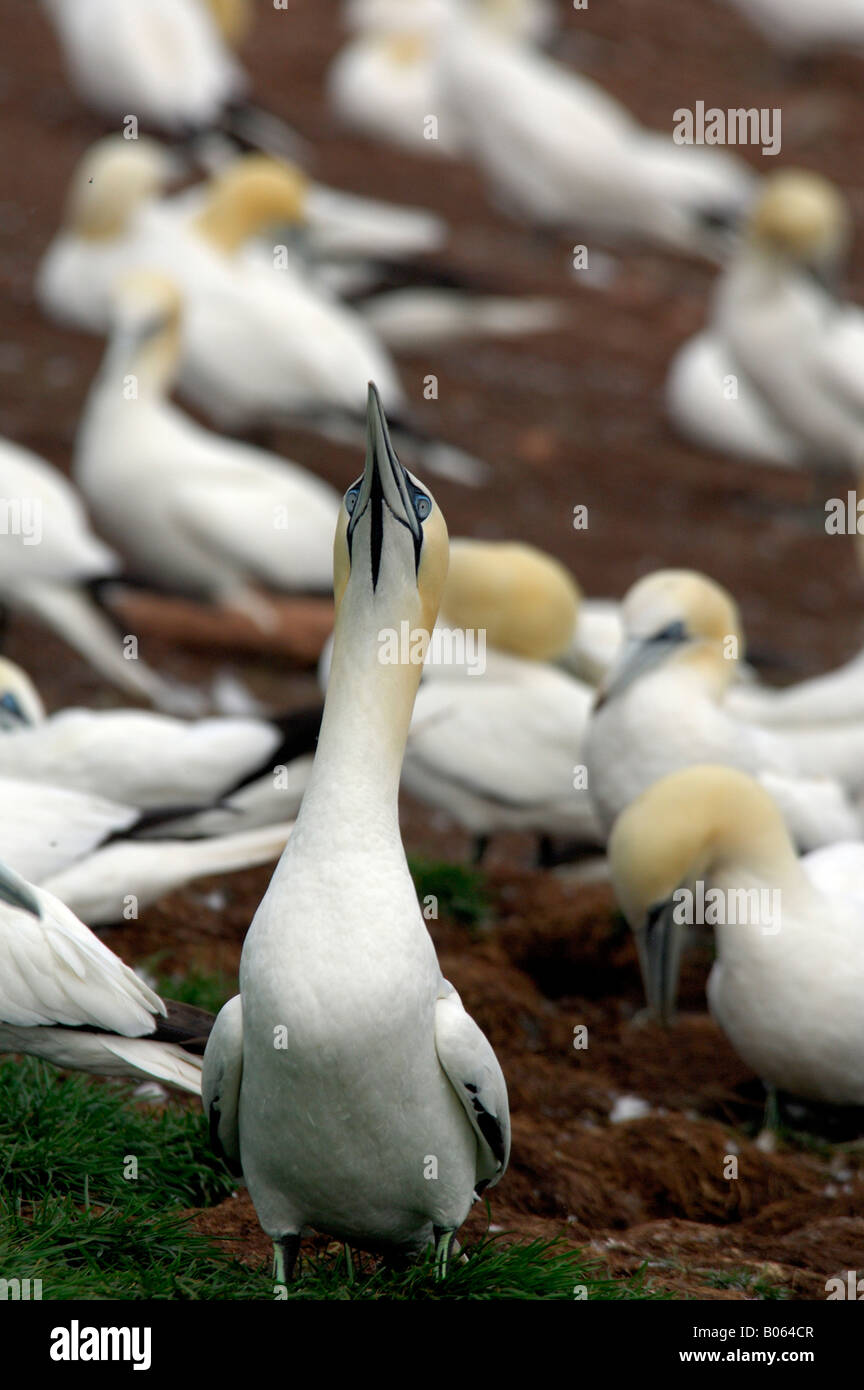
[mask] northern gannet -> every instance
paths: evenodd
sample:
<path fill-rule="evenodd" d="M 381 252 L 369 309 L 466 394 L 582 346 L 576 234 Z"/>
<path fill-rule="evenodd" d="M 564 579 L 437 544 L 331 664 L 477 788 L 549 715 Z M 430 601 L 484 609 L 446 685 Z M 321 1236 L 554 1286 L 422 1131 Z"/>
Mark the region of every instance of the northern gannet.
<path fill-rule="evenodd" d="M 42 701 L 26 674 L 11 661 L 0 657 L 0 774 L 14 778 L 64 787 L 170 818 L 170 836 L 211 835 L 293 820 L 310 770 L 321 710 L 312 708 L 279 719 L 228 717 L 185 720 L 140 710 L 68 708 L 46 717 Z M 164 835 L 164 828 L 156 822 L 153 833 Z"/>
<path fill-rule="evenodd" d="M 744 646 L 739 614 L 732 599 L 720 586 L 693 571 L 658 571 L 634 584 L 622 603 L 625 646 L 603 685 L 582 743 L 582 760 L 586 766 L 588 790 L 599 817 L 608 830 L 618 815 L 646 788 L 666 774 L 689 765 L 713 762 L 739 768 L 761 778 L 777 801 L 797 842 L 805 849 L 862 837 L 862 824 L 839 779 L 819 775 L 819 747 L 793 741 L 786 734 L 749 723 L 726 708 L 725 699 Z"/>
<path fill-rule="evenodd" d="M 202 1010 L 164 1001 L 51 893 L 35 886 L 0 862 L 0 1052 L 33 1054 L 58 1066 L 109 1076 L 149 1077 L 199 1095 L 201 1087 L 201 1054 L 213 1018 Z"/>
<path fill-rule="evenodd" d="M 118 290 L 116 324 L 103 365 L 84 408 L 76 441 L 74 474 L 103 533 L 125 553 L 132 571 L 152 584 L 240 610 L 265 623 L 270 610 L 260 591 L 329 591 L 332 575 L 332 532 L 339 509 L 339 497 L 325 482 L 280 457 L 205 430 L 167 400 L 181 358 L 183 325 L 181 295 L 167 277 L 142 271 L 124 279 Z"/>
<path fill-rule="evenodd" d="M 673 417 L 692 436 L 699 431 L 697 412 L 705 411 L 704 443 L 738 452 L 751 451 L 754 458 L 833 470 L 861 467 L 864 458 L 862 369 L 864 365 L 864 311 L 838 301 L 834 286 L 850 237 L 850 216 L 840 193 L 820 175 L 788 169 L 771 176 L 749 218 L 740 247 L 717 283 L 708 330 L 718 397 L 710 407 L 711 386 L 703 380 L 699 399 L 685 400 L 688 378 L 700 351 L 691 346 L 677 362 L 669 388 Z M 739 399 L 723 400 L 723 390 L 734 378 Z M 675 371 L 684 375 L 676 384 Z"/>
<path fill-rule="evenodd" d="M 438 1269 L 445 1272 L 453 1234 L 465 1219 L 475 1195 L 501 1178 L 510 1152 L 506 1085 L 492 1048 L 441 974 L 408 869 L 399 831 L 397 800 L 400 767 L 421 665 L 383 663 L 381 633 L 404 622 L 427 639 L 435 620 L 447 566 L 447 537 L 444 519 L 426 488 L 402 467 L 393 451 L 379 397 L 370 386 L 365 472 L 347 492 L 334 543 L 334 587 L 338 608 L 333 668 L 314 768 L 292 837 L 245 939 L 238 995 L 220 1012 L 206 1051 L 202 1093 L 218 1148 L 242 1170 L 261 1223 L 275 1244 L 277 1280 L 291 1275 L 302 1232 L 311 1227 L 366 1248 L 416 1250 L 435 1238 Z"/>
<path fill-rule="evenodd" d="M 440 33 L 463 11 L 481 22 L 491 33 L 501 33 L 518 44 L 545 41 L 553 26 L 553 10 L 544 0 L 430 0 L 361 0 L 347 7 L 346 22 L 354 32 L 331 65 L 327 79 L 328 98 L 342 123 L 375 139 L 403 146 L 418 154 L 455 157 L 464 152 L 465 141 L 460 114 L 447 103 L 441 80 L 438 47 Z"/>
<path fill-rule="evenodd" d="M 503 35 L 472 11 L 462 9 L 441 28 L 437 65 L 442 110 L 457 124 L 464 152 L 480 167 L 499 205 L 535 226 L 610 239 L 646 242 L 668 250 L 717 258 L 726 248 L 731 228 L 751 200 L 756 180 L 744 162 L 727 150 L 675 144 L 672 137 L 642 128 L 626 109 L 586 77 Z"/>
<path fill-rule="evenodd" d="M 221 36 L 208 5 L 199 0 L 128 0 L 119 6 L 112 0 L 43 0 L 61 44 L 69 78 L 80 99 L 114 122 L 133 114 L 147 128 L 154 127 L 178 136 L 220 125 L 228 109 L 243 98 L 248 84 L 244 72 Z"/>
<path fill-rule="evenodd" d="M 159 676 L 143 659 L 126 660 L 121 632 L 100 609 L 96 599 L 102 584 L 119 577 L 120 561 L 113 551 L 90 530 L 82 501 L 66 478 L 39 456 L 7 440 L 0 440 L 0 492 L 5 510 L 2 545 L 0 549 L 0 599 L 14 609 L 29 614 L 52 629 L 116 687 L 167 709 L 188 708 L 193 695 Z"/>
<path fill-rule="evenodd" d="M 760 784 L 739 770 L 714 766 L 694 766 L 659 780 L 627 808 L 616 822 L 609 843 L 610 868 L 618 899 L 636 935 L 649 1006 L 667 1022 L 674 1009 L 684 925 L 702 900 L 705 923 L 715 926 L 717 956 L 707 984 L 710 1010 L 740 1056 L 768 1086 L 811 1100 L 844 1105 L 864 1105 L 864 930 L 864 844 L 832 845 L 798 859 L 778 807 Z"/>
<path fill-rule="evenodd" d="M 158 827 L 137 809 L 110 799 L 48 783 L 24 780 L 0 774 L 0 843 L 5 861 L 22 876 L 51 891 L 80 916 L 95 925 L 110 924 L 142 909 L 194 878 L 272 862 L 280 854 L 291 833 L 291 824 L 280 823 L 203 839 L 174 838 L 170 816 L 162 822 L 162 839 L 152 838 Z M 147 830 L 151 838 L 137 838 L 139 827 Z"/>

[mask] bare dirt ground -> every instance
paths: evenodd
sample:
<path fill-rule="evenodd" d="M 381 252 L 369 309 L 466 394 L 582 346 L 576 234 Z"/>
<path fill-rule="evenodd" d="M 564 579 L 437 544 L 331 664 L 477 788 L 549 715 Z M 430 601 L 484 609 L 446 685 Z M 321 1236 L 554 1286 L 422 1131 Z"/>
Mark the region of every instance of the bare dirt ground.
<path fill-rule="evenodd" d="M 571 312 L 564 329 L 519 343 L 474 343 L 401 358 L 404 380 L 426 427 L 488 459 L 495 475 L 483 492 L 434 482 L 452 533 L 529 539 L 561 557 L 591 595 L 620 596 L 636 577 L 664 563 L 698 567 L 728 586 L 739 598 L 754 659 L 778 683 L 831 668 L 860 647 L 864 596 L 850 540 L 826 537 L 806 515 L 806 479 L 699 454 L 673 438 L 663 418 L 661 388 L 671 352 L 702 320 L 713 273 L 699 264 L 641 253 L 621 257 L 611 286 L 592 290 L 569 272 L 569 244 L 541 241 L 491 208 L 471 168 L 455 163 L 426 164 L 336 128 L 322 99 L 322 76 L 340 40 L 336 0 L 297 0 L 283 13 L 260 0 L 256 28 L 243 52 L 260 101 L 288 119 L 316 148 L 315 176 L 353 190 L 434 208 L 450 220 L 454 238 L 443 263 L 506 290 L 561 295 Z M 444 969 L 497 1049 L 510 1085 L 514 1122 L 513 1167 L 492 1198 L 492 1223 L 522 1237 L 562 1235 L 624 1274 L 647 1262 L 655 1283 L 681 1297 L 744 1298 L 781 1285 L 798 1298 L 823 1298 L 826 1278 L 860 1265 L 864 1246 L 864 1153 L 816 1144 L 769 1155 L 750 1142 L 760 1120 L 761 1090 L 704 1012 L 708 953 L 695 953 L 684 973 L 681 1022 L 670 1035 L 638 1023 L 641 992 L 634 952 L 607 890 L 532 870 L 530 841 L 510 835 L 493 844 L 489 857 L 490 921 L 477 936 L 447 921 L 431 924 Z M 748 154 L 759 170 L 801 163 L 840 181 L 860 223 L 864 209 L 859 133 L 864 123 L 864 60 L 826 59 L 798 69 L 782 63 L 722 0 L 623 0 L 576 13 L 562 1 L 561 57 L 584 68 L 648 124 L 669 130 L 675 108 L 695 105 L 781 107 L 784 148 L 775 161 Z M 43 321 L 32 300 L 33 271 L 58 222 L 68 177 L 86 145 L 103 131 L 66 87 L 54 38 L 35 0 L 0 0 L 0 169 L 0 294 L 0 433 L 36 450 L 67 472 L 75 426 L 102 344 Z M 266 869 L 195 885 L 105 938 L 131 962 L 163 951 L 163 968 L 236 971 L 244 932 L 270 875 Z M 201 683 L 229 664 L 261 699 L 287 710 L 315 693 L 313 675 L 282 654 L 181 641 L 155 617 L 142 632 L 142 652 L 154 665 Z M 50 707 L 118 704 L 117 695 L 57 640 L 13 617 L 4 650 L 30 670 Z M 257 1262 L 268 1250 L 245 1194 L 199 1216 L 203 1226 Z M 342 488 L 357 474 L 357 452 L 286 430 L 277 446 Z M 408 851 L 434 858 L 466 858 L 466 837 L 407 801 L 403 821 Z M 608 1115 L 621 1095 L 638 1095 L 652 1107 L 644 1118 L 611 1125 Z M 847 291 L 864 301 L 864 245 L 857 239 Z M 432 371 L 440 378 L 439 400 L 423 401 L 421 380 Z M 588 530 L 571 529 L 575 503 L 589 506 Z M 576 1025 L 588 1026 L 588 1050 L 572 1046 Z M 729 1155 L 738 1156 L 738 1179 L 722 1176 Z M 218 911 L 206 895 L 218 887 L 228 900 Z"/>

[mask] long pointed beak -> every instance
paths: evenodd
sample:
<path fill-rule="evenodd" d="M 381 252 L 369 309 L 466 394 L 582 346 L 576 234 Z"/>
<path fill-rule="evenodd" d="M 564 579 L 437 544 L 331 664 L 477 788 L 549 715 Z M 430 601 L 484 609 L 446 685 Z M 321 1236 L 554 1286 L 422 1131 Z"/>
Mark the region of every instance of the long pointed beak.
<path fill-rule="evenodd" d="M 393 448 L 380 396 L 374 383 L 369 382 L 367 407 L 367 443 L 364 473 L 358 498 L 348 528 L 349 543 L 362 517 L 368 513 L 373 590 L 377 585 L 380 570 L 385 520 L 389 517 L 409 529 L 418 548 L 422 540 L 422 531 L 409 491 L 408 477 Z"/>
<path fill-rule="evenodd" d="M 644 675 L 664 662 L 674 649 L 687 639 L 683 625 L 673 625 L 662 634 L 652 637 L 631 637 L 627 639 L 601 685 L 595 708 L 599 709 L 611 699 L 616 697 Z"/>
<path fill-rule="evenodd" d="M 637 948 L 644 986 L 649 1009 L 662 1024 L 669 1026 L 674 1018 L 677 998 L 681 956 L 685 926 L 674 919 L 675 904 L 671 899 L 650 912 L 645 924 L 635 932 Z"/>

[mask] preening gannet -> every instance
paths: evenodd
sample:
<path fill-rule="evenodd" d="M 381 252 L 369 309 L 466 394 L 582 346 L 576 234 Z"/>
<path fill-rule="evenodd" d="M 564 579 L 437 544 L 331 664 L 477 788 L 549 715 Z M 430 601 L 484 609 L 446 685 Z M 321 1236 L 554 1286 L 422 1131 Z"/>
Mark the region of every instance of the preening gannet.
<path fill-rule="evenodd" d="M 143 659 L 126 660 L 121 634 L 100 609 L 95 598 L 99 585 L 117 575 L 121 565 L 115 553 L 90 530 L 82 502 L 67 479 L 40 457 L 8 440 L 0 440 L 0 489 L 6 514 L 0 558 L 0 601 L 43 622 L 94 666 L 113 686 L 168 709 L 187 705 L 186 693 L 151 670 Z"/>
<path fill-rule="evenodd" d="M 165 276 L 138 271 L 119 286 L 116 325 L 107 354 L 83 412 L 76 444 L 74 474 L 103 532 L 126 554 L 131 570 L 150 583 L 247 612 L 265 622 L 269 610 L 259 591 L 328 591 L 331 581 L 332 532 L 339 509 L 339 497 L 327 484 L 288 461 L 238 441 L 225 439 L 201 427 L 167 400 L 180 358 L 183 327 L 181 297 Z"/>
<path fill-rule="evenodd" d="M 675 1008 L 680 954 L 688 910 L 702 900 L 706 925 L 715 925 L 717 956 L 707 985 L 710 1010 L 740 1056 L 770 1086 L 810 1100 L 847 1105 L 864 1105 L 864 935 L 863 844 L 836 844 L 798 859 L 778 808 L 761 785 L 740 771 L 718 766 L 694 766 L 659 780 L 628 807 L 616 823 L 609 842 L 610 867 L 618 899 L 636 935 L 649 1005 L 667 1022 Z"/>
<path fill-rule="evenodd" d="M 0 773 L 0 844 L 6 861 L 17 873 L 51 891 L 80 916 L 96 926 L 120 921 L 194 878 L 271 862 L 279 856 L 291 832 L 291 824 L 282 823 L 201 839 L 175 839 L 170 815 L 161 824 L 162 839 L 152 838 L 159 827 L 137 809 L 103 797 L 47 783 L 14 778 Z M 140 829 L 146 829 L 151 838 L 137 838 Z"/>
<path fill-rule="evenodd" d="M 321 709 L 308 709 L 280 719 L 221 717 L 189 721 L 138 710 L 65 709 L 46 717 L 41 700 L 23 670 L 0 657 L 0 771 L 5 776 L 73 789 L 170 819 L 171 838 L 227 833 L 294 819 L 311 766 Z M 165 828 L 156 821 L 152 833 L 165 836 Z"/>
<path fill-rule="evenodd" d="M 754 417 L 747 429 L 752 436 L 754 457 L 798 463 L 817 469 L 859 468 L 864 460 L 864 386 L 864 311 L 837 301 L 833 288 L 851 235 L 849 213 L 839 192 L 820 175 L 787 169 L 770 176 L 748 222 L 741 245 L 718 282 L 708 332 L 714 342 L 719 369 L 719 385 L 733 377 L 738 383 L 739 401 L 722 401 L 711 410 L 702 402 L 711 426 L 706 443 L 740 452 L 746 444 L 739 407 L 744 402 L 744 416 Z M 728 406 L 729 442 L 724 444 L 722 424 Z M 679 411 L 687 410 L 678 388 Z"/>
<path fill-rule="evenodd" d="M 366 1248 L 416 1250 L 434 1238 L 443 1273 L 454 1232 L 466 1218 L 475 1193 L 499 1180 L 510 1152 L 506 1085 L 492 1049 L 442 975 L 416 899 L 399 832 L 397 794 L 403 752 L 421 665 L 382 662 L 382 633 L 405 622 L 427 638 L 434 624 L 447 567 L 447 535 L 442 515 L 425 487 L 402 467 L 393 450 L 377 391 L 370 386 L 366 464 L 363 475 L 347 492 L 334 543 L 334 587 L 338 608 L 333 665 L 315 764 L 292 838 L 250 928 L 243 950 L 239 994 L 221 1011 L 207 1047 L 202 1092 L 218 1148 L 241 1167 L 262 1225 L 275 1242 L 277 1279 L 290 1276 L 303 1230 L 314 1228 Z"/>
<path fill-rule="evenodd" d="M 745 164 L 729 151 L 673 143 L 672 137 L 642 128 L 622 106 L 586 77 L 507 37 L 468 9 L 455 12 L 441 30 L 437 69 L 442 110 L 457 123 L 464 152 L 479 166 L 500 205 L 533 225 L 616 240 L 648 242 L 669 250 L 717 258 L 725 249 L 731 229 L 752 197 L 755 180 Z"/>
<path fill-rule="evenodd" d="M 604 683 L 582 743 L 589 792 L 600 819 L 609 830 L 616 817 L 646 788 L 666 774 L 689 765 L 713 762 L 739 768 L 760 778 L 777 801 L 798 844 L 804 849 L 861 837 L 861 822 L 838 779 L 821 776 L 814 751 L 776 731 L 750 724 L 725 707 L 725 697 L 743 651 L 743 637 L 736 605 L 721 587 L 695 572 L 670 570 L 649 575 L 632 587 L 621 605 L 626 644 Z"/>
<path fill-rule="evenodd" d="M 33 1054 L 59 1066 L 110 1076 L 150 1077 L 199 1095 L 201 1087 L 201 1057 L 213 1017 L 199 1009 L 164 1001 L 52 894 L 29 883 L 7 865 L 0 863 L 0 1052 Z"/>

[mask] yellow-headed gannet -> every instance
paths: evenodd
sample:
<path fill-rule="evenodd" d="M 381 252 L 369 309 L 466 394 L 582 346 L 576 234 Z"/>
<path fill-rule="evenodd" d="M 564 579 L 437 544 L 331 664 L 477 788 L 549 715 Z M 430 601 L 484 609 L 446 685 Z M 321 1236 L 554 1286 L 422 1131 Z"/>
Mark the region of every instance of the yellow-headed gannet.
<path fill-rule="evenodd" d="M 149 583 L 248 612 L 266 622 L 268 607 L 257 591 L 329 591 L 332 565 L 332 532 L 339 509 L 339 497 L 326 483 L 284 459 L 204 429 L 167 400 L 180 358 L 183 327 L 181 299 L 176 288 L 165 276 L 141 271 L 124 280 L 119 287 L 116 324 L 102 369 L 93 386 L 78 429 L 74 474 L 103 532 L 124 552 L 133 571 Z"/>
<path fill-rule="evenodd" d="M 333 665 L 315 764 L 292 838 L 250 928 L 243 950 L 239 995 L 221 1011 L 207 1047 L 202 1092 L 219 1147 L 243 1172 L 262 1225 L 275 1242 L 277 1278 L 290 1276 L 303 1230 L 314 1228 L 366 1248 L 416 1250 L 435 1238 L 439 1269 L 445 1270 L 453 1233 L 464 1221 L 476 1193 L 498 1180 L 508 1163 L 509 1125 L 506 1085 L 492 1049 L 441 974 L 411 880 L 399 831 L 397 797 L 402 758 L 422 661 L 383 662 L 383 638 L 406 621 L 422 643 L 433 629 L 447 566 L 447 530 L 440 512 L 425 487 L 402 467 L 393 450 L 377 391 L 369 387 L 367 462 L 362 477 L 348 490 L 334 543 L 334 587 L 338 609 Z"/>
<path fill-rule="evenodd" d="M 793 836 L 803 849 L 861 837 L 860 819 L 838 780 L 821 776 L 807 750 L 778 732 L 746 722 L 725 707 L 725 697 L 744 648 L 738 609 L 721 586 L 692 571 L 668 570 L 649 575 L 632 587 L 621 606 L 626 640 L 621 655 L 605 680 L 582 742 L 589 796 L 608 831 L 616 817 L 649 785 L 673 770 L 708 761 L 739 768 L 763 780 L 782 809 Z"/>
<path fill-rule="evenodd" d="M 738 1053 L 768 1086 L 814 1101 L 864 1106 L 864 929 L 864 844 L 837 844 L 798 858 L 778 807 L 762 786 L 744 773 L 725 767 L 697 765 L 661 779 L 634 801 L 616 822 L 609 844 L 611 872 L 619 901 L 636 935 L 649 1006 L 667 1022 L 675 1007 L 681 946 L 686 924 L 693 921 L 715 927 L 717 955 L 707 986 L 710 1010 Z"/>
<path fill-rule="evenodd" d="M 8 866 L 0 862 L 0 1052 L 27 1053 L 64 1067 L 110 1076 L 150 1077 L 199 1095 L 201 1087 L 201 1056 L 213 1018 L 204 1011 L 164 1001 L 108 948 L 55 895 L 28 882 Z"/>
<path fill-rule="evenodd" d="M 116 687 L 167 709 L 189 709 L 193 695 L 159 676 L 143 659 L 126 660 L 121 633 L 97 605 L 102 586 L 117 576 L 121 565 L 116 554 L 90 530 L 81 499 L 65 477 L 40 457 L 8 440 L 0 440 L 0 492 L 5 510 L 0 563 L 0 602 L 33 616 L 53 630 Z"/>
<path fill-rule="evenodd" d="M 718 283 L 707 333 L 712 343 L 719 400 L 709 407 L 710 387 L 700 386 L 700 399 L 686 402 L 687 374 L 674 384 L 673 412 L 688 434 L 698 430 L 697 413 L 702 410 L 708 423 L 703 442 L 744 453 L 749 433 L 754 458 L 824 469 L 859 469 L 864 461 L 862 369 L 864 365 L 864 311 L 838 301 L 836 280 L 850 240 L 850 214 L 838 190 L 820 175 L 788 169 L 771 176 L 749 218 L 741 244 Z M 724 437 L 723 420 L 728 419 L 729 435 Z"/>

